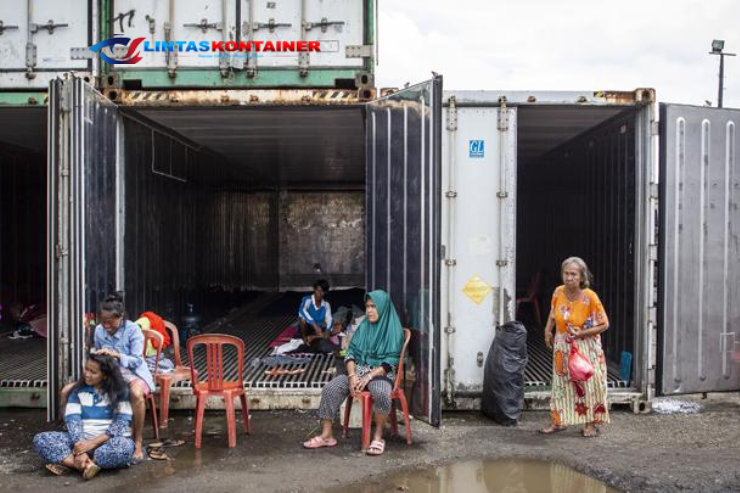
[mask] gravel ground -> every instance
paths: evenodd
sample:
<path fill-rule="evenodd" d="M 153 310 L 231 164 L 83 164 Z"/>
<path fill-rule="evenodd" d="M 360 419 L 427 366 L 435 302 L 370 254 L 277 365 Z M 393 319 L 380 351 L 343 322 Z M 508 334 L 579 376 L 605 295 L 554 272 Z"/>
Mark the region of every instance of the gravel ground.
<path fill-rule="evenodd" d="M 48 429 L 42 411 L 0 411 L 0 491 L 47 491 L 72 487 L 80 491 L 118 491 L 144 488 L 148 491 L 313 491 L 347 485 L 383 484 L 391 474 L 472 459 L 527 458 L 557 461 L 599 479 L 622 491 L 740 491 L 740 394 L 715 394 L 706 400 L 692 399 L 705 405 L 702 413 L 686 415 L 634 415 L 625 411 L 613 411 L 612 424 L 604 429 L 600 438 L 583 439 L 575 429 L 545 437 L 535 432 L 549 419 L 546 412 L 526 412 L 517 428 L 502 428 L 474 413 L 445 414 L 442 428 L 435 429 L 419 422 L 413 422 L 414 445 L 408 446 L 400 439 L 390 439 L 386 454 L 381 458 L 366 457 L 359 452 L 359 431 L 355 431 L 336 448 L 313 451 L 304 451 L 299 444 L 318 427 L 308 413 L 296 411 L 254 412 L 252 436 L 239 435 L 236 449 L 227 449 L 223 413 L 207 414 L 203 449 L 197 453 L 192 446 L 192 421 L 187 413 L 176 413 L 166 436 L 186 439 L 186 446 L 169 449 L 170 461 L 148 461 L 127 470 L 103 473 L 88 484 L 75 475 L 58 478 L 48 475 L 30 445 L 34 433 Z"/>

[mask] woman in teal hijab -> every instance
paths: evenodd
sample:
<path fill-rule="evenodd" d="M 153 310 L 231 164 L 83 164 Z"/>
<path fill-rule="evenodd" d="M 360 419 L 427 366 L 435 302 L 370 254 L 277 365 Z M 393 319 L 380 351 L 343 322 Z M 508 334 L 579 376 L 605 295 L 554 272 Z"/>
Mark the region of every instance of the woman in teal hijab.
<path fill-rule="evenodd" d="M 366 389 L 372 394 L 376 425 L 373 439 L 367 451 L 367 455 L 380 455 L 384 452 L 385 442 L 382 437 L 384 428 L 391 409 L 391 400 L 390 396 L 404 340 L 403 328 L 389 295 L 385 291 L 377 290 L 367 294 L 365 298 L 366 316 L 353 336 L 345 358 L 347 375 L 340 375 L 336 377 L 323 388 L 319 414 L 323 432 L 303 444 L 305 448 L 312 449 L 337 446 L 337 441 L 333 436 L 332 423 L 337 417 L 341 405 L 351 393 L 354 397 Z"/>

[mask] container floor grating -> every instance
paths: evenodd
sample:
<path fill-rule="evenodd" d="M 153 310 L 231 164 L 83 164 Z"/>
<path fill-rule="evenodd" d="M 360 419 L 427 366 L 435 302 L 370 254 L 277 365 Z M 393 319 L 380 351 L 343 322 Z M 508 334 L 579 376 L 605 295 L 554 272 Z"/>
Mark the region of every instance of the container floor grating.
<path fill-rule="evenodd" d="M 527 340 L 527 348 L 529 361 L 525 371 L 525 389 L 530 390 L 534 390 L 534 388 L 550 388 L 552 372 L 552 353 L 545 345 L 543 336 L 540 331 L 535 331 L 535 334 L 530 330 Z M 609 389 L 624 388 L 629 388 L 628 382 L 620 380 L 619 371 L 618 366 L 608 361 L 607 370 L 607 385 Z"/>
<path fill-rule="evenodd" d="M 0 388 L 38 388 L 45 387 L 47 382 L 47 362 L 46 339 L 38 337 L 24 340 L 17 340 L 9 339 L 7 335 L 0 339 Z"/>
<path fill-rule="evenodd" d="M 280 303 L 281 295 L 263 298 L 212 324 L 203 330 L 207 333 L 219 333 L 231 335 L 241 338 L 245 344 L 244 367 L 244 382 L 247 389 L 320 389 L 336 375 L 335 358 L 331 355 L 313 355 L 310 363 L 303 365 L 286 365 L 281 367 L 288 370 L 303 369 L 302 374 L 271 376 L 264 374 L 268 367 L 261 364 L 253 365 L 254 359 L 267 357 L 273 350 L 267 346 L 286 328 L 298 321 L 296 315 L 265 315 L 261 312 L 271 313 L 269 304 Z M 235 348 L 226 348 L 224 358 L 227 362 L 225 369 L 225 379 L 236 379 L 237 371 L 237 362 Z M 201 375 L 205 375 L 205 350 L 195 353 L 195 365 Z M 175 387 L 189 387 L 191 382 L 183 382 Z M 187 355 L 183 353 L 184 364 L 187 364 Z"/>

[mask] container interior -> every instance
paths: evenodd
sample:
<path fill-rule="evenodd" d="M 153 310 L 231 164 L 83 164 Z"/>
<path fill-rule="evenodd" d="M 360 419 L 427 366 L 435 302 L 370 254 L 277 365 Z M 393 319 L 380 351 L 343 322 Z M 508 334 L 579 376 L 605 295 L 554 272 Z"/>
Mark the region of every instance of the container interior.
<path fill-rule="evenodd" d="M 567 257 L 576 256 L 584 259 L 595 277 L 591 287 L 601 298 L 610 321 L 610 329 L 601 336 L 609 367 L 609 383 L 611 387 L 628 387 L 630 378 L 619 377 L 622 352 L 634 353 L 635 254 L 634 246 L 636 201 L 636 109 L 613 107 L 563 107 L 532 106 L 518 108 L 517 243 L 517 299 L 521 300 L 517 316 L 536 329 L 529 332 L 530 360 L 526 378 L 530 386 L 549 386 L 553 358 L 544 345 L 543 327 L 549 312 L 551 296 L 555 287 L 561 284 L 560 265 Z M 539 304 L 541 321 L 537 321 L 533 304 L 524 299 L 534 299 Z"/>
<path fill-rule="evenodd" d="M 45 108 L 0 108 L 0 387 L 28 385 L 44 385 L 46 378 L 45 340 L 40 336 L 31 336 L 28 327 L 22 331 L 23 338 L 13 336 L 13 332 L 29 321 L 40 332 L 45 332 L 45 321 L 40 319 L 46 305 L 46 175 L 47 113 Z"/>
<path fill-rule="evenodd" d="M 211 108 L 123 109 L 123 159 L 125 171 L 124 282 L 129 313 L 153 310 L 181 325 L 190 304 L 202 329 L 235 334 L 246 341 L 248 360 L 267 354 L 269 342 L 295 322 L 301 295 L 309 293 L 315 280 L 326 279 L 333 288 L 327 297 L 334 311 L 341 305 L 361 304 L 365 278 L 365 147 L 364 115 L 362 107 L 332 108 L 265 107 L 261 108 Z M 303 380 L 296 378 L 279 386 L 295 387 L 323 385 L 324 373 Z M 256 372 L 250 386 L 271 386 L 276 381 Z M 311 367 L 325 365 L 330 358 L 321 356 Z"/>

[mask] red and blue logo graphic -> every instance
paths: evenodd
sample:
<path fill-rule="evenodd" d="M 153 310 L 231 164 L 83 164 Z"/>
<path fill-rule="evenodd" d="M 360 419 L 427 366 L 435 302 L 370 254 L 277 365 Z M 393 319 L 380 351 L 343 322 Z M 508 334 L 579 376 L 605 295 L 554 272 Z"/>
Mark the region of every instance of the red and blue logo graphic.
<path fill-rule="evenodd" d="M 120 45 L 127 46 L 131 40 L 131 38 L 121 37 L 115 37 L 100 42 L 90 47 L 89 49 L 96 53 L 100 52 L 101 59 L 110 64 L 135 64 L 142 60 L 143 58 L 137 50 L 139 46 L 146 38 L 142 37 L 133 39 L 127 53 L 120 59 L 114 59 L 104 53 L 102 48 L 110 47 L 111 51 L 114 45 Z"/>

